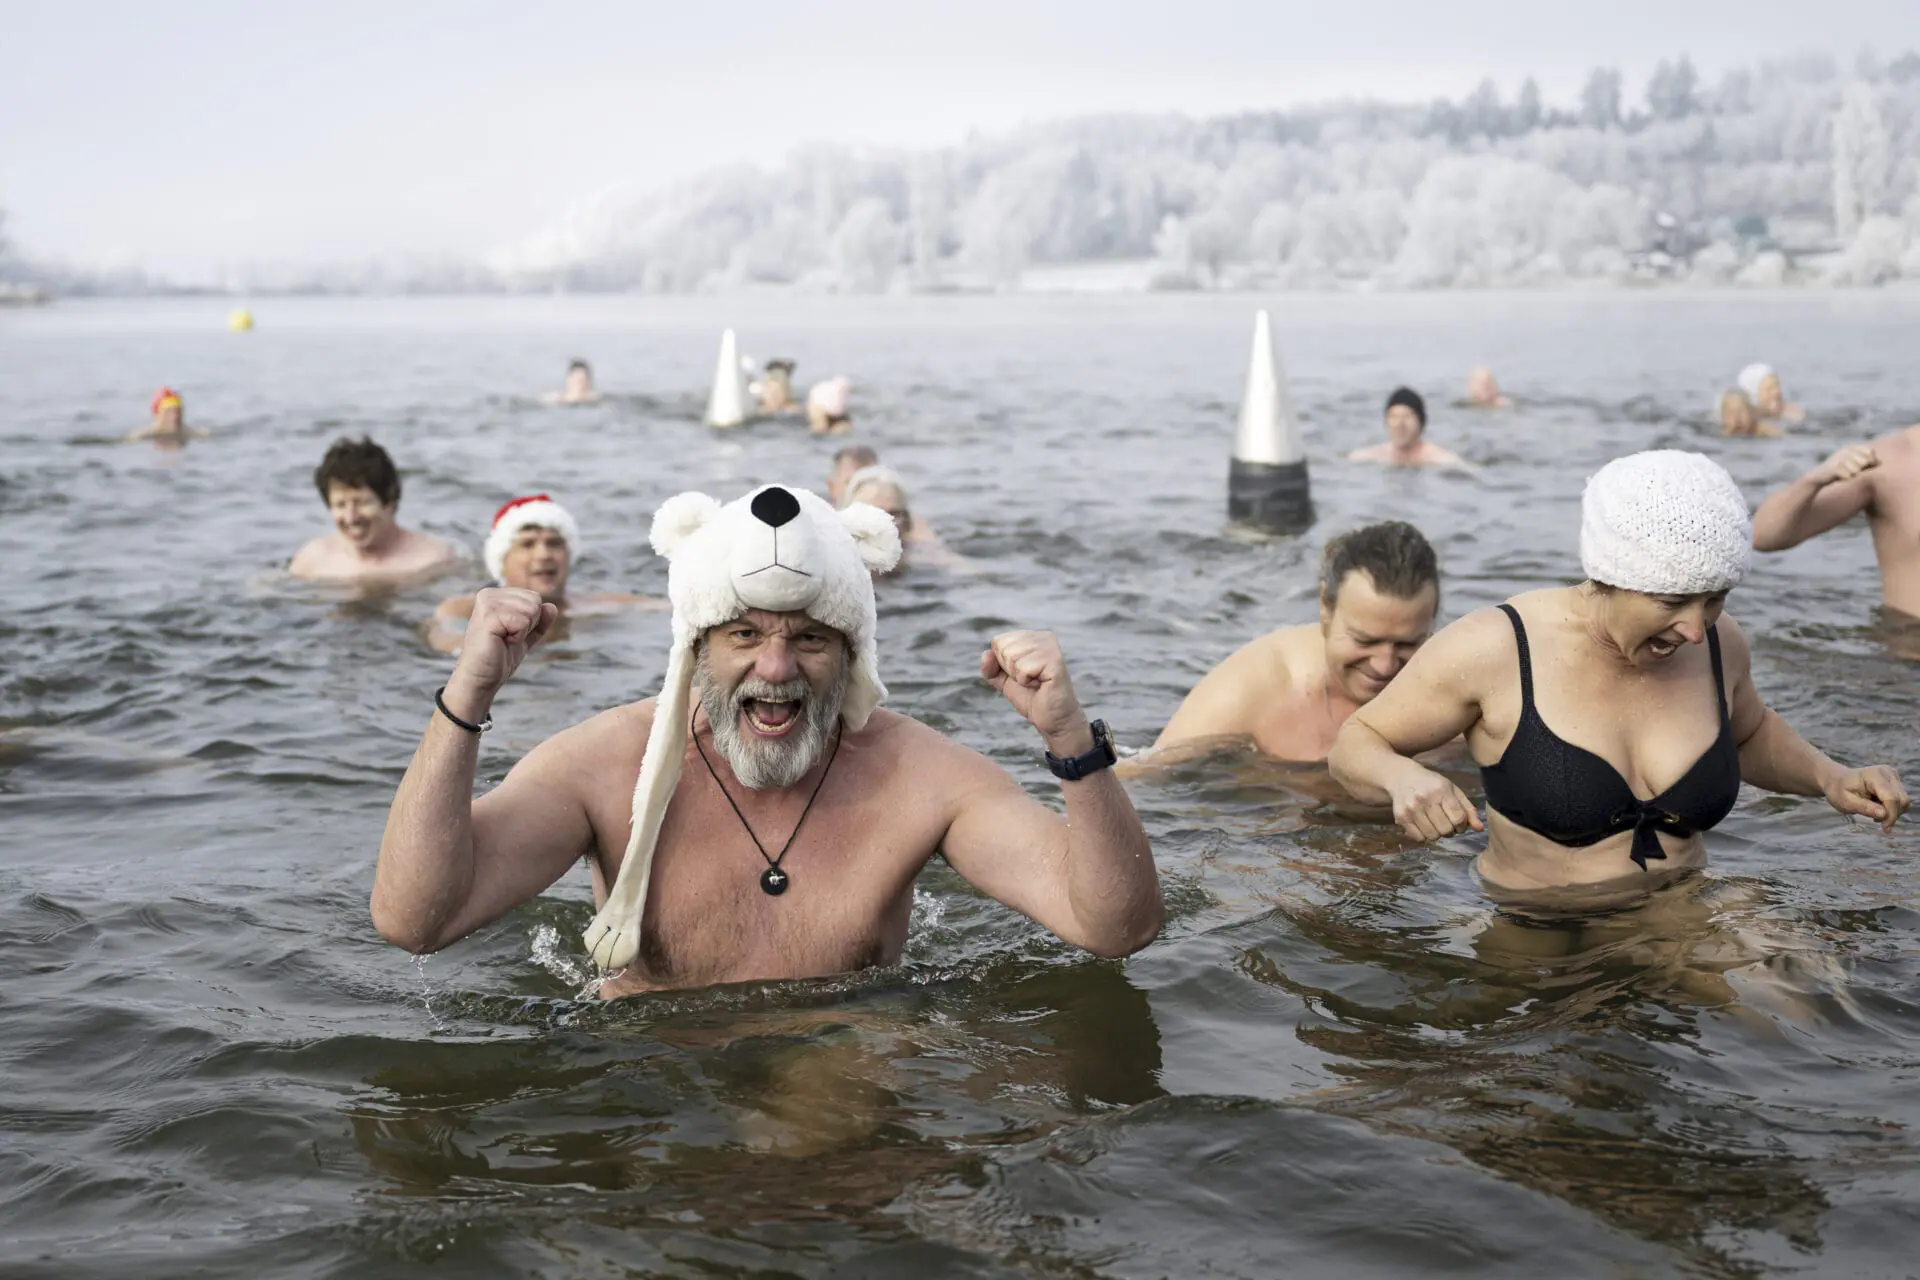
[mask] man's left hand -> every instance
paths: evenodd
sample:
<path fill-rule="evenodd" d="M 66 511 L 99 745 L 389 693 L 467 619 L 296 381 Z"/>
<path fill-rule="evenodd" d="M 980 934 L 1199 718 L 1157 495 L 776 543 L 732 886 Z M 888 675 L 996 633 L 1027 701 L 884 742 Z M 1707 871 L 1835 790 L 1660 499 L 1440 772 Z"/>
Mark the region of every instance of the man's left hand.
<path fill-rule="evenodd" d="M 1088 719 L 1078 701 L 1057 638 L 1047 631 L 1014 631 L 996 636 L 981 659 L 981 677 L 1007 698 L 1014 708 L 1040 731 L 1049 750 L 1060 757 L 1082 754 L 1093 746 Z"/>

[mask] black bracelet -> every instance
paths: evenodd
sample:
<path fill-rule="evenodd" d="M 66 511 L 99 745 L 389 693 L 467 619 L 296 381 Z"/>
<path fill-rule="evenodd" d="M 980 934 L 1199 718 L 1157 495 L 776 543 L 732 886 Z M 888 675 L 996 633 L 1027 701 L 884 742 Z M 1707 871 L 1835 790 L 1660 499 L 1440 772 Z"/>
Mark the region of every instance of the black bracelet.
<path fill-rule="evenodd" d="M 459 728 L 477 736 L 483 734 L 494 726 L 490 714 L 477 725 L 456 715 L 447 707 L 443 699 L 446 686 L 443 685 L 434 695 L 434 700 L 437 710 Z"/>

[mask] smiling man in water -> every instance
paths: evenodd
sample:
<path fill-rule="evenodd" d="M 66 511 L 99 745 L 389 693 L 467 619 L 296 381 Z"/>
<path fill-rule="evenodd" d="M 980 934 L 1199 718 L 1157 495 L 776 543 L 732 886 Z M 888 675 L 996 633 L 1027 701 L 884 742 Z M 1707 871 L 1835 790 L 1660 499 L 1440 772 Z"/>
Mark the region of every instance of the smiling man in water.
<path fill-rule="evenodd" d="M 1261 753 L 1289 761 L 1316 762 L 1326 759 L 1343 721 L 1382 692 L 1431 634 L 1440 598 L 1436 553 L 1416 528 L 1403 522 L 1385 522 L 1341 535 L 1327 544 L 1322 561 L 1319 623 L 1281 628 L 1248 643 L 1208 674 L 1187 696 L 1143 763 L 1171 762 L 1249 740 Z"/>
<path fill-rule="evenodd" d="M 833 974 L 897 961 L 906 942 L 914 878 L 936 853 L 979 889 L 1081 947 L 1111 957 L 1138 951 L 1158 933 L 1163 905 L 1147 837 L 1110 765 L 1112 736 L 1081 709 L 1056 640 L 1044 631 L 1000 634 L 981 657 L 980 673 L 1038 732 L 1065 798 L 1065 819 L 1034 800 L 999 766 L 916 721 L 881 709 L 871 574 L 898 558 L 898 534 L 884 513 L 859 505 L 837 513 L 814 495 L 770 485 L 724 507 L 699 493 L 675 497 L 655 516 L 651 541 L 669 559 L 674 643 L 661 696 L 609 710 L 552 738 L 522 759 L 494 791 L 472 798 L 478 741 L 499 690 L 556 619 L 556 609 L 530 590 L 481 591 L 462 654 L 395 797 L 381 849 L 371 904 L 374 923 L 387 939 L 418 954 L 440 949 L 535 896 L 587 856 L 600 909 L 585 942 L 610 977 L 600 994 Z"/>
<path fill-rule="evenodd" d="M 395 518 L 401 494 L 401 480 L 388 453 L 368 437 L 356 442 L 342 437 L 333 444 L 314 473 L 314 483 L 335 524 L 335 532 L 307 543 L 293 558 L 287 569 L 292 576 L 323 581 L 394 585 L 430 579 L 453 568 L 459 557 L 454 548 L 441 540 L 399 527 Z"/>
<path fill-rule="evenodd" d="M 584 594 L 568 592 L 573 567 L 582 550 L 578 526 L 572 514 L 546 493 L 514 498 L 497 510 L 482 552 L 489 573 L 498 585 L 532 592 L 557 609 L 555 629 L 563 629 L 570 618 L 609 613 L 627 605 L 661 606 L 658 600 L 626 593 L 601 592 Z M 464 594 L 441 602 L 427 629 L 428 644 L 444 653 L 458 653 L 464 642 L 463 621 L 472 618 L 477 596 Z"/>

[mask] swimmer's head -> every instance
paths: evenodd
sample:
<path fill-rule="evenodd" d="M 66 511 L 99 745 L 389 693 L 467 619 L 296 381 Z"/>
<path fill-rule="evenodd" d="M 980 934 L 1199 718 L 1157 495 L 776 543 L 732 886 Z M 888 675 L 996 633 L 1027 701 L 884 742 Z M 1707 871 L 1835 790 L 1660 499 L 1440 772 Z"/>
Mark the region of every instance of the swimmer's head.
<path fill-rule="evenodd" d="M 1500 388 L 1490 368 L 1484 365 L 1474 367 L 1470 372 L 1467 384 L 1467 398 L 1470 403 L 1480 406 L 1492 406 L 1499 403 L 1501 396 Z"/>
<path fill-rule="evenodd" d="M 184 421 L 182 400 L 179 394 L 169 387 L 162 387 L 153 395 L 150 406 L 154 427 L 162 434 L 179 434 L 183 429 Z"/>
<path fill-rule="evenodd" d="M 1436 554 L 1422 534 L 1410 524 L 1393 520 L 1343 534 L 1329 542 L 1323 555 L 1320 586 L 1320 622 L 1325 642 L 1329 677 L 1356 703 L 1364 704 L 1376 697 L 1431 635 L 1439 603 L 1440 588 Z"/>
<path fill-rule="evenodd" d="M 1389 437 L 1395 448 L 1407 449 L 1418 441 L 1426 426 L 1427 414 L 1423 398 L 1408 387 L 1399 387 L 1389 396 L 1385 408 L 1385 423 Z"/>
<path fill-rule="evenodd" d="M 843 506 L 847 482 L 855 473 L 879 463 L 877 452 L 868 445 L 850 445 L 840 449 L 833 455 L 832 464 L 826 487 L 829 500 L 836 508 Z"/>
<path fill-rule="evenodd" d="M 564 394 L 569 397 L 576 397 L 590 394 L 593 390 L 593 375 L 588 362 L 576 358 L 569 364 L 564 383 Z"/>
<path fill-rule="evenodd" d="M 544 493 L 511 500 L 496 512 L 482 553 L 490 573 L 503 586 L 536 591 L 549 603 L 562 603 L 572 564 L 580 553 L 578 527 L 571 513 Z"/>
<path fill-rule="evenodd" d="M 1737 381 L 1738 387 L 1747 396 L 1758 415 L 1763 418 L 1777 418 L 1784 412 L 1785 406 L 1782 385 L 1777 373 L 1771 366 L 1763 363 L 1754 363 L 1742 370 Z"/>
<path fill-rule="evenodd" d="M 817 433 L 845 431 L 850 425 L 850 380 L 843 374 L 813 385 L 809 391 L 806 406 L 810 428 Z"/>
<path fill-rule="evenodd" d="M 787 358 L 773 358 L 766 363 L 763 373 L 764 378 L 769 381 L 776 381 L 782 384 L 789 384 L 797 363 L 794 360 Z"/>
<path fill-rule="evenodd" d="M 1583 495 L 1580 546 L 1583 568 L 1602 607 L 1604 629 L 1630 662 L 1669 659 L 1683 644 L 1703 642 L 1730 590 L 1743 580 L 1751 563 L 1752 526 L 1744 496 L 1724 469 L 1703 454 L 1659 449 L 1616 459 L 1589 478 Z"/>
<path fill-rule="evenodd" d="M 313 475 L 314 483 L 342 537 L 358 549 L 367 550 L 380 546 L 391 534 L 401 493 L 401 480 L 388 453 L 368 437 L 355 441 L 342 437 L 331 446 Z"/>
<path fill-rule="evenodd" d="M 1718 414 L 1723 433 L 1728 436 L 1753 436 L 1757 428 L 1757 418 L 1754 406 L 1745 392 L 1737 387 L 1724 392 L 1719 400 Z"/>
<path fill-rule="evenodd" d="M 912 516 L 903 482 L 897 473 L 886 467 L 874 464 L 857 471 L 847 480 L 840 505 L 844 508 L 854 503 L 864 503 L 880 509 L 892 519 L 904 544 L 912 525 Z"/>
<path fill-rule="evenodd" d="M 852 650 L 845 634 L 800 612 L 748 611 L 738 618 L 708 630 L 697 643 L 695 678 L 700 700 L 714 743 L 742 784 L 753 789 L 780 789 L 799 783 L 825 755 L 844 706 L 852 672 Z"/>

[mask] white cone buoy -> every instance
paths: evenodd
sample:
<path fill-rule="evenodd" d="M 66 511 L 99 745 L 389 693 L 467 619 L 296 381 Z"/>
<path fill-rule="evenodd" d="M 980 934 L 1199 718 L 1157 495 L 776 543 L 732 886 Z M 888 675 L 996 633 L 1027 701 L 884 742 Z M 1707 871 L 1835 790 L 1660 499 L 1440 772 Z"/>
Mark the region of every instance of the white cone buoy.
<path fill-rule="evenodd" d="M 722 335 L 720 350 L 705 420 L 706 426 L 728 428 L 742 425 L 746 419 L 744 390 L 735 332 L 728 328 Z"/>
<path fill-rule="evenodd" d="M 1299 532 L 1310 526 L 1314 518 L 1305 451 L 1280 364 L 1274 351 L 1268 311 L 1262 310 L 1256 314 L 1252 351 L 1229 472 L 1228 518 L 1274 533 Z"/>

